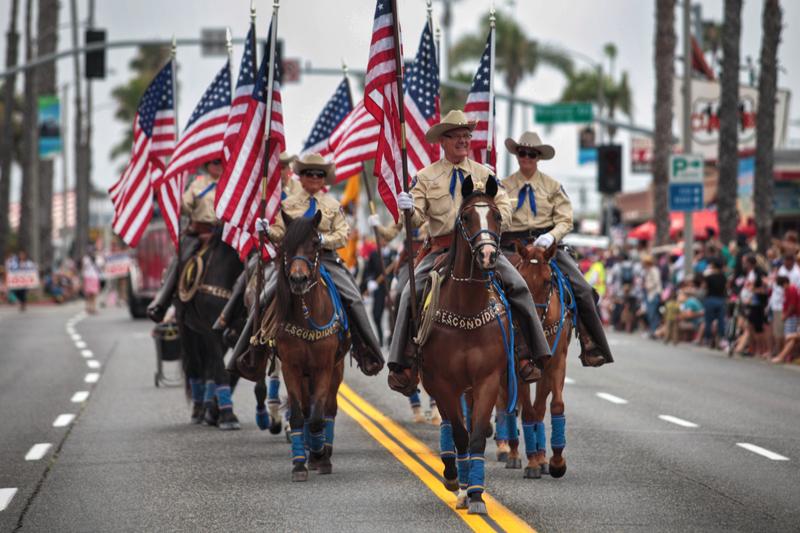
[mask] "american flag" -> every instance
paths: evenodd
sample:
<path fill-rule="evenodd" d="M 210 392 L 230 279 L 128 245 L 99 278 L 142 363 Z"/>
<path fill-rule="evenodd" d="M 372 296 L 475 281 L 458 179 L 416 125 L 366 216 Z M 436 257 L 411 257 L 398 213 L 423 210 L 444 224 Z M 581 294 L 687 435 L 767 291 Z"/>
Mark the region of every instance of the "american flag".
<path fill-rule="evenodd" d="M 399 114 L 398 86 L 396 80 L 397 61 L 395 55 L 396 38 L 394 29 L 395 23 L 392 11 L 392 0 L 378 0 L 376 6 L 368 66 L 365 79 L 365 90 L 364 105 L 380 126 L 377 149 L 375 153 L 375 163 L 374 172 L 378 182 L 378 190 L 387 208 L 397 221 L 399 214 L 397 204 L 397 194 L 403 190 L 401 182 L 404 178 L 402 164 L 400 142 L 401 136 Z"/>
<path fill-rule="evenodd" d="M 324 156 L 330 153 L 329 140 L 333 132 L 342 121 L 352 110 L 352 105 L 348 81 L 345 77 L 340 83 L 315 122 L 300 154 L 317 153 Z"/>
<path fill-rule="evenodd" d="M 440 121 L 439 76 L 436 54 L 436 50 L 430 23 L 425 23 L 415 61 L 406 72 L 404 80 L 404 99 L 406 115 L 406 131 L 409 175 L 415 175 L 418 171 L 440 158 L 440 146 L 429 144 L 425 139 L 425 132 L 433 125 Z"/>
<path fill-rule="evenodd" d="M 281 182 L 280 178 L 279 155 L 285 148 L 285 143 L 277 58 L 270 62 L 266 55 L 260 65 L 254 89 L 249 97 L 238 137 L 230 156 L 230 162 L 226 166 L 217 186 L 216 213 L 219 218 L 237 228 L 241 232 L 236 246 L 242 258 L 246 257 L 250 250 L 258 241 L 254 235 L 255 219 L 261 216 L 262 177 L 266 174 L 267 180 L 265 204 L 266 218 L 272 222 L 280 206 Z M 265 173 L 264 165 L 265 149 L 265 119 L 267 103 L 268 70 L 270 63 L 274 64 L 274 77 L 272 93 L 268 163 Z M 269 39 L 266 50 L 270 49 Z"/>
<path fill-rule="evenodd" d="M 378 147 L 378 141 L 380 133 L 380 126 L 366 108 L 362 99 L 343 120 L 331 135 L 329 142 L 329 149 L 333 154 L 333 158 L 336 165 L 336 181 L 342 181 L 362 171 L 363 162 L 374 158 Z"/>
<path fill-rule="evenodd" d="M 138 106 L 133 126 L 133 142 L 131 159 L 122 176 L 109 190 L 115 213 L 112 223 L 113 230 L 130 246 L 135 247 L 151 218 L 153 209 L 152 199 L 153 193 L 153 184 L 161 178 L 166 167 L 166 160 L 172 153 L 175 143 L 175 122 L 173 106 L 174 91 L 173 84 L 173 60 L 166 64 L 147 88 Z"/>
<path fill-rule="evenodd" d="M 253 39 L 254 29 L 251 25 L 245 41 L 245 47 L 240 65 L 235 92 L 229 114 L 224 136 L 224 147 L 225 163 L 229 160 L 230 154 L 235 146 L 238 139 L 238 135 L 255 83 L 255 62 L 253 48 Z"/>
<path fill-rule="evenodd" d="M 184 179 L 188 172 L 207 162 L 222 158 L 223 142 L 228 117 L 231 107 L 231 96 L 230 65 L 226 62 L 225 66 L 218 72 L 211 84 L 206 90 L 191 116 L 176 147 L 161 183 L 156 185 L 159 192 L 160 204 L 168 230 L 173 240 L 177 244 L 178 222 Z"/>
<path fill-rule="evenodd" d="M 490 111 L 495 106 L 490 106 L 490 85 L 492 81 L 493 69 L 491 58 L 492 29 L 490 33 L 476 73 L 471 86 L 466 103 L 465 112 L 468 119 L 477 122 L 470 145 L 473 160 L 494 167 L 496 160 L 496 145 L 494 127 L 492 133 L 492 148 L 491 153 L 487 158 L 489 119 Z"/>

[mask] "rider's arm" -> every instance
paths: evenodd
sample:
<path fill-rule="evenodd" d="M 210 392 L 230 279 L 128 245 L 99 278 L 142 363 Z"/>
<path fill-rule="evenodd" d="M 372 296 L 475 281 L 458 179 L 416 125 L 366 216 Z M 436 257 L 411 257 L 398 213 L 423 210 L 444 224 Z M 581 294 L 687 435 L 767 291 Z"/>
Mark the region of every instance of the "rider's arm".
<path fill-rule="evenodd" d="M 181 209 L 183 214 L 190 215 L 195 208 L 196 200 L 196 187 L 197 179 L 190 184 L 190 185 L 183 193 L 182 198 L 182 202 Z"/>
<path fill-rule="evenodd" d="M 285 224 L 283 217 L 280 212 L 279 212 L 274 221 L 269 227 L 267 231 L 267 236 L 271 242 L 278 245 L 283 238 L 285 234 L 286 229 Z"/>
<path fill-rule="evenodd" d="M 382 225 L 376 226 L 376 230 L 380 237 L 387 242 L 391 241 L 399 234 L 403 227 L 403 222 L 404 218 L 402 216 L 397 223 L 390 225 L 386 226 Z"/>
<path fill-rule="evenodd" d="M 414 207 L 411 218 L 411 223 L 413 228 L 418 228 L 426 221 L 427 202 L 426 198 L 427 182 L 421 179 L 417 179 L 415 185 L 411 188 L 409 192 L 414 203 Z"/>
<path fill-rule="evenodd" d="M 554 228 L 549 232 L 555 239 L 558 242 L 573 229 L 573 212 L 570 200 L 563 188 L 564 187 L 557 183 L 555 191 L 551 193 L 550 200 L 552 206 L 553 220 Z"/>
<path fill-rule="evenodd" d="M 349 226 L 343 213 L 342 209 L 337 207 L 334 210 L 331 222 L 331 232 L 324 234 L 323 248 L 331 250 L 335 250 L 343 247 L 347 244 L 349 232 Z"/>

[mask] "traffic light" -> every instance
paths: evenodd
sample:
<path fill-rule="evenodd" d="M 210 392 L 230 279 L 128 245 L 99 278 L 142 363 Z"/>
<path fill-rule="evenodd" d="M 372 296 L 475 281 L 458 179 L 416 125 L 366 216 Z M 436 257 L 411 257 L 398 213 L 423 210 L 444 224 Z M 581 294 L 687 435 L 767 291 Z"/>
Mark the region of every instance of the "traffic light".
<path fill-rule="evenodd" d="M 106 51 L 103 47 L 102 49 L 91 51 L 85 53 L 85 79 L 105 79 L 105 63 Z M 97 29 L 87 29 L 85 32 L 85 44 L 88 45 L 94 43 L 106 41 L 106 31 Z"/>
<path fill-rule="evenodd" d="M 622 151 L 620 145 L 604 145 L 597 147 L 598 188 L 598 192 L 605 194 L 614 194 L 620 192 L 622 187 Z"/>

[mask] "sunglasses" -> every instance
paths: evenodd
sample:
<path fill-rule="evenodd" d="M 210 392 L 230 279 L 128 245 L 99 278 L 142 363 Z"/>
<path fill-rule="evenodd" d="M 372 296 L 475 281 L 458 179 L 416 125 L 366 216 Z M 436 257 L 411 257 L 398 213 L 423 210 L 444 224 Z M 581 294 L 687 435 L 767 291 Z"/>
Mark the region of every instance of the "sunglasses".
<path fill-rule="evenodd" d="M 526 158 L 535 159 L 539 157 L 541 153 L 535 150 L 526 150 L 518 149 L 517 152 L 518 157 L 522 158 Z"/>
<path fill-rule="evenodd" d="M 305 177 L 318 178 L 324 178 L 326 175 L 326 173 L 322 171 L 316 170 L 309 170 L 305 171 L 303 171 L 300 175 Z"/>
<path fill-rule="evenodd" d="M 449 139 L 466 140 L 470 140 L 472 137 L 472 135 L 468 133 L 466 134 L 456 135 L 446 134 L 441 135 Z"/>
<path fill-rule="evenodd" d="M 215 159 L 211 161 L 210 160 L 209 164 L 220 165 L 222 164 L 222 161 L 219 159 Z"/>

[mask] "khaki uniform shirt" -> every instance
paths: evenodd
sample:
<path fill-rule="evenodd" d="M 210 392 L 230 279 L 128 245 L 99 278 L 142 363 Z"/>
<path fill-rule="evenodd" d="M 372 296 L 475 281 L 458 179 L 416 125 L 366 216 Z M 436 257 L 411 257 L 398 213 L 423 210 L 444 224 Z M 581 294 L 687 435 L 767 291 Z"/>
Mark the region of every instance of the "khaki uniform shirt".
<path fill-rule="evenodd" d="M 436 237 L 452 233 L 457 213 L 462 200 L 461 193 L 461 185 L 457 179 L 454 198 L 450 194 L 450 183 L 455 166 L 448 160 L 442 159 L 418 172 L 416 184 L 410 192 L 414 205 L 412 220 L 412 226 L 420 227 L 425 221 L 429 222 L 430 237 Z M 484 166 L 467 158 L 457 166 L 462 169 L 465 178 L 471 176 L 476 190 L 485 190 L 485 183 L 493 171 Z M 511 205 L 504 189 L 500 187 L 494 199 L 502 217 L 501 231 L 507 229 L 511 219 Z"/>
<path fill-rule="evenodd" d="M 349 232 L 349 226 L 337 200 L 328 194 L 319 191 L 314 196 L 317 203 L 317 210 L 322 212 L 322 218 L 318 227 L 318 231 L 323 237 L 323 249 L 334 250 L 343 247 L 347 243 Z M 302 217 L 308 209 L 310 204 L 310 196 L 306 190 L 301 188 L 299 192 L 290 196 L 283 200 L 281 210 L 292 218 Z M 269 239 L 274 243 L 278 243 L 284 238 L 286 227 L 283 219 L 279 214 L 268 230 Z"/>
<path fill-rule="evenodd" d="M 281 191 L 285 194 L 287 198 L 303 191 L 303 188 L 299 180 L 292 178 L 291 177 Z"/>
<path fill-rule="evenodd" d="M 512 216 L 509 231 L 523 231 L 553 227 L 549 232 L 558 242 L 573 229 L 573 213 L 570 200 L 559 182 L 538 170 L 529 180 L 519 171 L 504 179 L 502 183 L 512 205 Z M 534 216 L 526 193 L 524 202 L 520 208 L 516 210 L 520 191 L 527 183 L 531 183 L 534 193 L 537 212 Z"/>
<path fill-rule="evenodd" d="M 216 187 L 213 187 L 204 194 L 200 196 L 212 183 L 218 182 L 210 176 L 201 174 L 194 180 L 183 194 L 182 199 L 182 212 L 189 215 L 193 222 L 215 224 L 219 221 L 216 216 L 214 207 L 215 199 Z"/>
<path fill-rule="evenodd" d="M 405 217 L 402 214 L 398 222 L 392 225 L 386 226 L 377 226 L 377 231 L 381 238 L 382 238 L 388 242 L 392 240 L 403 230 Z M 415 228 L 412 232 L 412 240 L 415 241 L 422 242 L 426 240 L 429 234 L 429 226 L 428 222 L 424 222 L 419 228 Z"/>

